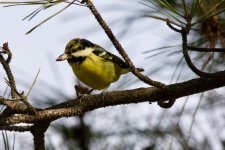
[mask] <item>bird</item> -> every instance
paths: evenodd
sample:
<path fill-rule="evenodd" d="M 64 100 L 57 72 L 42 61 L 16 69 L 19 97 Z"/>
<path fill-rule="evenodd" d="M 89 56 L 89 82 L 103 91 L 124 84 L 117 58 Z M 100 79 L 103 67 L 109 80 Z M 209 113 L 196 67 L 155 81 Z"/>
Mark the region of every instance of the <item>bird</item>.
<path fill-rule="evenodd" d="M 95 44 L 88 40 L 79 38 L 75 38 L 71 40 L 70 40 L 66 46 L 65 49 L 64 53 L 59 56 L 56 60 L 57 61 L 62 61 L 67 60 L 73 71 L 75 75 L 78 79 L 80 81 L 89 87 L 95 90 L 103 90 L 107 89 L 110 85 L 110 84 L 115 82 L 119 79 L 121 75 L 125 74 L 131 71 L 129 67 L 122 59 L 115 55 L 107 51 L 99 45 Z M 143 71 L 145 70 L 141 68 L 137 68 L 138 71 Z"/>

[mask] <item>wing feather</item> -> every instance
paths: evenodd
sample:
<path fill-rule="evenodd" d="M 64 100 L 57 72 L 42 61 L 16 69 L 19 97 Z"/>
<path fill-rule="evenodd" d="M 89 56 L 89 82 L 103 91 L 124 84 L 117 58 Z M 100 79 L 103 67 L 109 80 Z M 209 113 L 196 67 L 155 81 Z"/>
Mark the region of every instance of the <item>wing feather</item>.
<path fill-rule="evenodd" d="M 117 56 L 111 53 L 106 51 L 105 49 L 100 46 L 95 44 L 95 48 L 96 47 L 94 51 L 93 52 L 94 54 L 102 58 L 103 58 L 107 61 L 111 61 L 116 64 L 120 66 L 122 68 L 128 68 L 127 64 L 120 58 Z"/>

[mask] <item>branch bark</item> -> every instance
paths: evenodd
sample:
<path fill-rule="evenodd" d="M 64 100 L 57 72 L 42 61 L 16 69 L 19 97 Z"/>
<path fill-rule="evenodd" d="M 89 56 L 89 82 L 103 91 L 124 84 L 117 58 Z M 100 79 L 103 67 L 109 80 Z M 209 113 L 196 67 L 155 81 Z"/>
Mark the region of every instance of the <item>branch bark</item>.
<path fill-rule="evenodd" d="M 31 133 L 32 133 L 34 138 L 33 137 L 34 145 L 34 150 L 45 150 L 45 144 L 44 135 L 50 124 L 50 122 L 38 122 L 40 123 L 36 123 L 32 126 Z"/>
<path fill-rule="evenodd" d="M 6 61 L 0 52 L 0 61 L 7 75 L 10 88 L 11 88 L 11 95 L 13 99 L 17 97 L 16 92 L 16 85 L 13 74 L 12 73 L 11 69 L 9 65 L 10 61 L 12 57 L 12 55 L 8 47 L 8 43 L 4 43 L 2 47 L 3 53 L 9 54 L 8 55 L 8 59 L 7 57 Z"/>
<path fill-rule="evenodd" d="M 224 78 L 225 76 L 225 70 L 216 72 L 214 73 L 210 73 L 199 70 L 192 62 L 192 61 L 188 53 L 189 49 L 188 48 L 187 39 L 188 41 L 187 36 L 189 32 L 189 29 L 187 28 L 182 28 L 181 33 L 182 39 L 182 43 L 183 55 L 188 66 L 195 74 L 201 77 L 208 78 Z"/>
<path fill-rule="evenodd" d="M 164 101 L 170 99 L 174 99 L 203 92 L 217 88 L 225 86 L 225 79 L 215 79 L 197 78 L 185 82 L 168 85 L 168 89 L 164 90 L 154 87 L 133 89 L 133 90 L 120 91 L 116 91 L 108 92 L 103 95 L 102 94 L 92 95 L 87 96 L 72 101 L 61 103 L 57 105 L 41 110 L 37 111 L 36 115 L 31 115 L 23 114 L 9 117 L 1 118 L 0 122 L 0 126 L 13 125 L 19 123 L 34 123 L 46 121 L 50 122 L 59 118 L 64 117 L 69 117 L 83 114 L 85 112 L 104 107 L 124 104 L 128 104 L 145 102 L 149 102 Z"/>

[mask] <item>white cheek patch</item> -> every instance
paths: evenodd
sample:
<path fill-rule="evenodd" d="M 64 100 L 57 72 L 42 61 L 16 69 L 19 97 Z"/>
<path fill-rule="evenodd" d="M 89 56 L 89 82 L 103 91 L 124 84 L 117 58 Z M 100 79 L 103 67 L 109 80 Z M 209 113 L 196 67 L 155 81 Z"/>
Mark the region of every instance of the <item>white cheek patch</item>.
<path fill-rule="evenodd" d="M 99 54 L 100 57 L 106 55 L 106 52 L 105 51 Z"/>
<path fill-rule="evenodd" d="M 81 56 L 85 57 L 90 55 L 92 53 L 93 49 L 94 48 L 85 48 L 84 50 L 80 50 L 71 54 L 73 56 L 77 57 Z"/>

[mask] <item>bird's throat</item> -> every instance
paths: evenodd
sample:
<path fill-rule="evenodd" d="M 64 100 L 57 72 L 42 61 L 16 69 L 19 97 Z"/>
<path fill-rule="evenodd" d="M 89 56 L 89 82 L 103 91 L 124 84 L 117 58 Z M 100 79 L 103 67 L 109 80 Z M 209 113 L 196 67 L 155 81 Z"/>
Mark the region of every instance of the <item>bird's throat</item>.
<path fill-rule="evenodd" d="M 69 59 L 68 58 L 68 63 L 73 63 L 82 64 L 83 62 L 84 60 L 85 62 L 86 57 L 84 56 L 81 56 L 77 57 L 73 57 Z"/>

